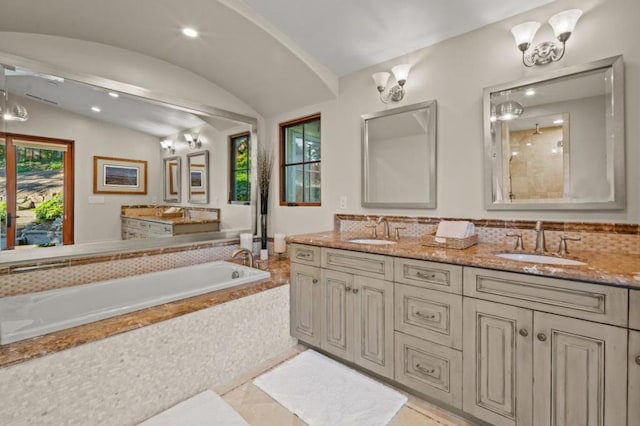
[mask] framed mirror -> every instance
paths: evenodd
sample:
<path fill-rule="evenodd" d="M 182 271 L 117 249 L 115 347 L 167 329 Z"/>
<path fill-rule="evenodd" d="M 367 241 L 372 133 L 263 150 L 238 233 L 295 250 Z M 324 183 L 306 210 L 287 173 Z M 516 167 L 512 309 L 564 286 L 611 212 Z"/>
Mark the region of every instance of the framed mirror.
<path fill-rule="evenodd" d="M 180 178 L 181 172 L 181 158 L 176 156 L 172 157 L 164 158 L 163 176 L 163 180 L 164 201 L 171 202 L 181 202 L 181 182 Z"/>
<path fill-rule="evenodd" d="M 436 118 L 437 106 L 435 100 L 425 102 L 361 116 L 362 148 L 362 206 L 381 208 L 436 208 Z"/>
<path fill-rule="evenodd" d="M 195 204 L 208 204 L 209 198 L 208 184 L 209 180 L 209 151 L 203 151 L 199 152 L 187 154 L 188 191 L 188 202 Z"/>
<path fill-rule="evenodd" d="M 624 88 L 622 55 L 587 64 L 563 69 L 544 75 L 484 89 L 485 201 L 487 210 L 584 210 L 623 209 L 626 203 L 625 184 L 624 131 Z"/>

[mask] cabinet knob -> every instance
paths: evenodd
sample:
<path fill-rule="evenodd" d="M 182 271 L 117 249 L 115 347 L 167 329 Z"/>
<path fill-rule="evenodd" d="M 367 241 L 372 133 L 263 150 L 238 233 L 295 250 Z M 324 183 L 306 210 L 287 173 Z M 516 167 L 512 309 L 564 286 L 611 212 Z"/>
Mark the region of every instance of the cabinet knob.
<path fill-rule="evenodd" d="M 636 364 L 640 365 L 640 355 L 636 356 L 635 360 Z"/>
<path fill-rule="evenodd" d="M 350 292 L 352 289 L 352 288 L 347 286 L 346 289 L 345 287 L 346 292 Z"/>
<path fill-rule="evenodd" d="M 543 333 L 538 333 L 537 336 L 538 340 L 543 342 L 547 340 L 547 336 Z"/>
<path fill-rule="evenodd" d="M 359 291 L 359 289 L 355 288 L 351 291 L 355 294 L 357 294 Z"/>
<path fill-rule="evenodd" d="M 312 282 L 313 284 L 317 284 L 318 283 L 318 279 L 313 279 Z"/>
<path fill-rule="evenodd" d="M 527 337 L 528 335 L 529 334 L 527 329 L 523 328 L 522 327 L 519 331 L 519 334 L 524 337 Z"/>

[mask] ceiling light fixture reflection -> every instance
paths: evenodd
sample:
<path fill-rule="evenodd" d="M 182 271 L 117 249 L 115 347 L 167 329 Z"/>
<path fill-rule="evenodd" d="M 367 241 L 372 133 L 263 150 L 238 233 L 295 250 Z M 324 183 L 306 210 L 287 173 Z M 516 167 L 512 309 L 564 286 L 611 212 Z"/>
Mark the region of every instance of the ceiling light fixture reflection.
<path fill-rule="evenodd" d="M 526 89 L 525 95 L 528 96 L 532 96 L 536 94 L 536 91 L 533 89 L 528 89 L 527 91 Z"/>
<path fill-rule="evenodd" d="M 524 107 L 519 103 L 512 100 L 507 101 L 503 102 L 496 107 L 497 120 L 503 121 L 507 121 L 512 120 L 521 116 L 524 111 Z"/>
<path fill-rule="evenodd" d="M 184 27 L 182 30 L 183 35 L 184 35 L 190 38 L 194 38 L 198 37 L 199 34 L 197 30 L 191 27 Z"/>
<path fill-rule="evenodd" d="M 97 113 L 101 112 L 101 108 L 97 106 L 93 106 L 92 105 L 91 110 Z"/>
<path fill-rule="evenodd" d="M 119 96 L 119 94 L 114 92 L 108 92 L 108 95 L 113 98 L 118 98 Z"/>
<path fill-rule="evenodd" d="M 22 105 L 14 102 L 9 102 L 5 110 L 0 109 L 0 113 L 1 111 L 3 120 L 8 121 L 24 122 L 28 120 L 28 112 L 26 108 Z"/>
<path fill-rule="evenodd" d="M 558 120 L 554 120 L 553 123 L 554 124 L 563 124 L 564 122 L 564 120 L 562 119 L 556 119 Z"/>

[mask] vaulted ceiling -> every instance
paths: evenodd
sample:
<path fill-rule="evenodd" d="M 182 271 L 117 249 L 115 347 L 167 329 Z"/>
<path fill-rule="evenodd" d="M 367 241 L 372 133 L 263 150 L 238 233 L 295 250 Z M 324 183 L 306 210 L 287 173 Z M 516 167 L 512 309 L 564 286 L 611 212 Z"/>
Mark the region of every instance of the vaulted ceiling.
<path fill-rule="evenodd" d="M 324 0 L 315 2 L 296 0 L 118 0 L 101 1 L 71 0 L 43 1 L 39 0 L 0 0 L 0 38 L 2 32 L 23 32 L 81 39 L 127 49 L 157 58 L 187 69 L 222 87 L 248 104 L 265 117 L 336 97 L 338 90 L 338 80 L 341 76 L 547 3 L 552 0 L 514 0 L 507 2 L 484 0 L 404 0 L 397 2 L 381 0 Z M 180 32 L 185 25 L 199 29 L 200 35 L 197 39 L 186 39 Z"/>

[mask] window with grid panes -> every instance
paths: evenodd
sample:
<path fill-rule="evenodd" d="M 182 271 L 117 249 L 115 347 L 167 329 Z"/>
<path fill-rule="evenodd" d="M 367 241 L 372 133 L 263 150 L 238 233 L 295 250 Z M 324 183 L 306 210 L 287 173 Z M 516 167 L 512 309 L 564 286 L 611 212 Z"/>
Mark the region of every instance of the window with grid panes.
<path fill-rule="evenodd" d="M 290 206 L 319 206 L 321 202 L 321 118 L 319 113 L 314 115 L 305 117 L 280 124 L 280 204 Z"/>
<path fill-rule="evenodd" d="M 230 175 L 229 204 L 249 204 L 251 190 L 250 183 L 251 179 L 250 172 L 250 132 L 243 133 L 229 136 L 230 167 L 229 165 Z"/>

